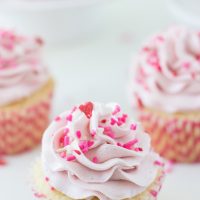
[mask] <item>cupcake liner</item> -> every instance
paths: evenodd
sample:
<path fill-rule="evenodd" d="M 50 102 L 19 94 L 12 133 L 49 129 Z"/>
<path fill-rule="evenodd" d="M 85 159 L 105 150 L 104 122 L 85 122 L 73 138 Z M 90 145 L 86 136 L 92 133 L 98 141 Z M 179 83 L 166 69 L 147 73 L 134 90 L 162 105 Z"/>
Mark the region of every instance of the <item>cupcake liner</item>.
<path fill-rule="evenodd" d="M 196 162 L 200 162 L 200 112 L 190 112 L 170 114 L 164 113 L 149 109 L 145 108 L 139 108 L 139 118 L 145 130 L 151 135 L 152 141 L 152 145 L 157 152 L 162 156 L 174 162 L 183 162 L 187 163 Z"/>
<path fill-rule="evenodd" d="M 0 107 L 0 154 L 14 154 L 19 153 L 32 148 L 40 143 L 43 132 L 47 126 L 49 122 L 49 116 L 51 109 L 51 104 L 53 88 L 53 81 L 51 78 L 42 88 L 27 98 L 22 100 L 6 106 Z"/>
<path fill-rule="evenodd" d="M 50 180 L 44 176 L 40 160 L 39 160 L 34 164 L 32 176 L 33 182 L 33 192 L 35 197 L 40 199 L 51 200 L 73 200 L 72 198 L 68 197 L 62 193 L 58 191 L 56 191 L 56 189 L 50 186 L 48 182 Z M 160 189 L 161 189 L 165 173 L 163 168 L 161 168 L 158 173 L 158 175 L 155 180 L 145 191 L 138 195 L 132 198 L 129 198 L 129 200 L 156 200 L 158 196 Z M 97 199 L 99 198 L 95 197 L 90 200 L 99 200 Z"/>

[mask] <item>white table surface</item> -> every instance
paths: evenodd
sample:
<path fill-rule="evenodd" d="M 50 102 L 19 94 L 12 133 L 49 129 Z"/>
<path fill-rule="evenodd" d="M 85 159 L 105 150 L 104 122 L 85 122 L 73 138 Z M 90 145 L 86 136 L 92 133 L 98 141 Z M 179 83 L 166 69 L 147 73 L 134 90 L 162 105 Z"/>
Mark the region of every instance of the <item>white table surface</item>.
<path fill-rule="evenodd" d="M 130 66 L 131 56 L 136 49 L 138 45 L 145 36 L 166 26 L 169 24 L 174 23 L 166 9 L 165 4 L 161 0 L 148 1 L 142 0 L 139 2 L 132 0 L 124 0 L 117 3 L 109 11 L 111 16 L 106 25 L 106 30 L 97 38 L 80 44 L 58 47 L 48 48 L 46 51 L 46 56 L 52 72 L 57 82 L 57 87 L 54 104 L 53 115 L 54 115 L 70 107 L 74 104 L 90 100 L 104 102 L 108 102 L 112 101 L 119 102 L 126 111 L 130 112 L 125 92 L 128 74 L 128 66 Z M 0 167 L 0 200 L 31 200 L 35 199 L 32 194 L 29 179 L 29 174 L 31 166 L 34 161 L 40 154 L 40 146 L 38 148 L 30 152 L 20 155 L 6 158 L 8 164 L 4 167 Z M 172 173 L 168 174 L 158 200 L 196 200 L 200 199 L 200 164 L 188 165 L 179 165 L 174 166 Z"/>

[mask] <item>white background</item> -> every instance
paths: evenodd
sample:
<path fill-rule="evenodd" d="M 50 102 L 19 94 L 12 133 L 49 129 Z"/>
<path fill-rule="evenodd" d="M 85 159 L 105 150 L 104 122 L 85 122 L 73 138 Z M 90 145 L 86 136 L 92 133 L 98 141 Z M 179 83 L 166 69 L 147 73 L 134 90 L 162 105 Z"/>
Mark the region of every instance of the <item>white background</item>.
<path fill-rule="evenodd" d="M 45 54 L 51 70 L 57 82 L 53 112 L 53 116 L 70 107 L 74 104 L 83 102 L 89 100 L 93 100 L 103 102 L 108 102 L 112 101 L 119 102 L 126 111 L 130 112 L 130 108 L 127 100 L 126 91 L 128 72 L 128 68 L 131 62 L 131 57 L 141 42 L 147 35 L 166 27 L 170 24 L 174 24 L 175 22 L 168 11 L 164 2 L 160 0 L 148 1 L 142 0 L 138 1 L 130 0 L 121 0 L 112 4 L 106 8 L 109 13 L 109 17 L 106 21 L 104 30 L 97 36 L 92 37 L 92 39 L 79 43 L 47 48 Z M 34 161 L 40 154 L 40 146 L 38 148 L 30 152 L 20 155 L 6 158 L 9 164 L 4 167 L 0 167 L 0 200 L 30 200 L 35 199 L 32 195 L 29 176 L 31 166 Z M 200 165 L 195 164 L 191 165 L 175 165 L 172 173 L 168 174 L 158 200 L 196 200 L 200 199 Z"/>

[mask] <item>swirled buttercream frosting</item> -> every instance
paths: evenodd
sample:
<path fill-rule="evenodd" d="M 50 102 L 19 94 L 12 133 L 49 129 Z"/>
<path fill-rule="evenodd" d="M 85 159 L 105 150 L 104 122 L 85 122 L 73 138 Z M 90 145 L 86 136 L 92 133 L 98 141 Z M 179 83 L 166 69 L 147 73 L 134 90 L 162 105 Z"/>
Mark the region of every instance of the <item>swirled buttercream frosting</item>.
<path fill-rule="evenodd" d="M 189 30 L 183 27 L 173 27 L 162 33 L 155 35 L 144 44 L 139 52 L 135 57 L 131 71 L 131 95 L 145 106 L 163 111 L 172 112 L 194 111 L 200 109 L 200 32 L 195 30 Z"/>
<path fill-rule="evenodd" d="M 158 167 L 155 163 L 160 157 L 151 150 L 150 137 L 140 128 L 139 124 L 131 120 L 128 115 L 123 113 L 119 105 L 114 103 L 106 104 L 88 102 L 75 107 L 71 110 L 63 113 L 56 117 L 44 134 L 42 145 L 42 165 L 45 176 L 48 177 L 49 184 L 58 191 L 73 199 L 88 199 L 96 197 L 101 200 L 119 200 L 134 197 L 147 189 L 156 178 L 158 173 Z"/>
<path fill-rule="evenodd" d="M 49 77 L 49 74 L 43 62 L 41 53 L 41 49 L 43 45 L 43 41 L 39 38 L 31 38 L 19 35 L 12 31 L 0 30 L 0 97 L 1 95 L 0 102 L 0 107 L 17 101 L 27 97 L 36 91 L 46 83 Z"/>

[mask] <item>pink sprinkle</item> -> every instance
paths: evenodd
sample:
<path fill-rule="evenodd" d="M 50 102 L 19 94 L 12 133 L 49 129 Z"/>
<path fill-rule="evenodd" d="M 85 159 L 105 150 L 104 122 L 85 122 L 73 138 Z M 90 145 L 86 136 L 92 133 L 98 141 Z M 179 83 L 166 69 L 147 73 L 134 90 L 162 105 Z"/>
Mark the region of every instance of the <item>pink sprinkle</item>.
<path fill-rule="evenodd" d="M 63 144 L 64 140 L 64 139 L 63 135 L 59 140 L 59 142 Z"/>
<path fill-rule="evenodd" d="M 191 74 L 192 79 L 195 79 L 196 77 L 196 75 L 193 71 Z"/>
<path fill-rule="evenodd" d="M 125 123 L 127 118 L 127 115 L 125 114 L 124 113 L 120 119 L 123 123 Z"/>
<path fill-rule="evenodd" d="M 121 118 L 118 118 L 117 125 L 120 126 L 124 123 L 119 119 Z"/>
<path fill-rule="evenodd" d="M 123 118 L 127 118 L 129 116 L 127 114 L 123 114 L 122 116 Z"/>
<path fill-rule="evenodd" d="M 200 62 L 200 55 L 197 55 L 196 58 L 197 61 Z"/>
<path fill-rule="evenodd" d="M 79 142 L 79 146 L 81 150 L 82 149 L 88 146 L 87 141 L 83 140 Z"/>
<path fill-rule="evenodd" d="M 39 37 L 36 37 L 35 40 L 39 45 L 43 45 L 44 43 L 43 39 Z"/>
<path fill-rule="evenodd" d="M 140 98 L 136 95 L 135 95 L 137 103 L 137 105 L 139 108 L 143 108 L 144 106 L 143 107 L 143 103 L 141 99 L 142 98 Z"/>
<path fill-rule="evenodd" d="M 149 47 L 144 47 L 142 50 L 142 51 L 147 52 L 150 50 Z"/>
<path fill-rule="evenodd" d="M 94 141 L 89 140 L 87 143 L 88 147 L 91 147 L 94 143 Z"/>
<path fill-rule="evenodd" d="M 134 151 L 138 152 L 142 152 L 144 150 L 140 147 L 136 147 L 135 149 L 134 147 Z"/>
<path fill-rule="evenodd" d="M 160 35 L 158 35 L 156 39 L 162 42 L 164 41 L 164 37 Z"/>
<path fill-rule="evenodd" d="M 61 152 L 60 155 L 61 158 L 65 158 L 66 156 L 66 152 Z"/>
<path fill-rule="evenodd" d="M 81 150 L 84 149 L 84 143 L 82 141 L 79 143 L 79 147 Z"/>
<path fill-rule="evenodd" d="M 158 193 L 157 191 L 153 190 L 150 191 L 150 192 L 153 197 L 157 197 Z"/>
<path fill-rule="evenodd" d="M 77 138 L 80 139 L 81 137 L 81 131 L 79 129 L 76 133 Z"/>
<path fill-rule="evenodd" d="M 120 146 L 121 148 L 122 144 L 118 142 L 117 142 L 117 146 Z"/>
<path fill-rule="evenodd" d="M 69 128 L 65 128 L 64 130 L 64 134 L 68 134 L 69 132 Z"/>
<path fill-rule="evenodd" d="M 70 141 L 69 143 L 70 140 L 68 136 L 65 136 L 64 139 L 64 146 L 65 146 L 69 145 Z"/>
<path fill-rule="evenodd" d="M 45 177 L 45 181 L 48 182 L 49 180 L 49 178 L 47 177 Z"/>
<path fill-rule="evenodd" d="M 67 121 L 72 121 L 72 114 L 70 114 L 66 117 Z"/>
<path fill-rule="evenodd" d="M 159 63 L 158 53 L 156 51 L 152 51 L 154 52 L 149 53 L 149 58 L 148 56 L 147 62 L 148 64 L 153 66 L 158 72 L 161 72 L 162 71 L 161 67 Z"/>
<path fill-rule="evenodd" d="M 73 108 L 71 112 L 72 113 L 76 111 L 77 107 L 76 106 L 74 107 Z"/>
<path fill-rule="evenodd" d="M 111 127 L 110 126 L 106 126 L 105 128 L 104 126 L 104 131 L 106 132 L 111 131 Z"/>
<path fill-rule="evenodd" d="M 138 141 L 138 139 L 134 139 L 124 144 L 123 147 L 127 149 L 131 149 L 133 145 L 135 145 Z"/>
<path fill-rule="evenodd" d="M 189 62 L 185 62 L 184 61 L 183 66 L 185 69 L 189 69 L 191 65 L 191 63 Z"/>
<path fill-rule="evenodd" d="M 139 75 L 141 75 L 137 78 L 140 79 L 142 77 L 143 80 L 143 79 L 148 77 L 148 75 L 144 67 L 141 67 L 138 69 L 139 71 L 138 72 L 139 72 Z M 140 76 L 141 76 L 141 77 Z M 139 78 L 140 77 L 140 78 Z M 141 80 L 140 81 L 141 81 Z"/>
<path fill-rule="evenodd" d="M 126 122 L 126 118 L 123 118 L 122 116 L 121 120 L 124 124 Z"/>
<path fill-rule="evenodd" d="M 61 118 L 62 117 L 59 116 L 55 117 L 54 121 L 55 120 L 57 122 L 61 120 Z"/>
<path fill-rule="evenodd" d="M 73 155 L 70 155 L 67 157 L 67 161 L 73 161 L 77 158 Z"/>
<path fill-rule="evenodd" d="M 163 168 L 164 164 L 164 163 L 157 160 L 153 163 L 158 166 L 162 166 Z"/>
<path fill-rule="evenodd" d="M 86 153 L 88 150 L 88 141 L 80 141 L 79 146 L 79 148 L 83 151 L 81 152 Z"/>
<path fill-rule="evenodd" d="M 87 140 L 83 141 L 80 141 L 79 146 L 83 153 L 85 153 L 89 150 L 87 149 L 90 148 L 94 143 L 95 142 L 90 140 L 86 141 Z"/>
<path fill-rule="evenodd" d="M 115 125 L 115 124 L 117 121 L 113 118 L 111 118 L 111 122 L 110 123 L 111 125 Z"/>
<path fill-rule="evenodd" d="M 53 191 L 56 189 L 53 187 L 50 188 L 52 192 Z"/>
<path fill-rule="evenodd" d="M 74 152 L 75 152 L 79 155 L 82 153 L 78 150 L 74 150 Z"/>
<path fill-rule="evenodd" d="M 106 123 L 106 119 L 102 119 L 101 122 L 102 123 Z"/>
<path fill-rule="evenodd" d="M 135 124 L 131 124 L 130 127 L 131 130 L 135 131 L 137 129 L 137 125 Z"/>
<path fill-rule="evenodd" d="M 117 120 L 120 121 L 123 119 L 120 117 L 118 117 Z"/>
<path fill-rule="evenodd" d="M 84 153 L 88 152 L 88 147 L 84 147 L 86 148 L 82 149 L 83 154 Z"/>
<path fill-rule="evenodd" d="M 121 109 L 119 105 L 116 105 L 115 109 L 112 114 L 114 115 L 121 111 Z"/>
<path fill-rule="evenodd" d="M 96 131 L 92 130 L 91 132 L 91 136 L 94 137 L 95 137 L 96 133 Z"/>
<path fill-rule="evenodd" d="M 171 72 L 173 76 L 177 77 L 178 75 L 177 71 L 172 69 L 171 68 Z"/>
<path fill-rule="evenodd" d="M 98 159 L 95 155 L 95 158 L 94 156 L 92 160 L 94 163 L 98 163 Z"/>
<path fill-rule="evenodd" d="M 154 67 L 154 69 L 158 71 L 159 72 L 163 71 L 162 70 L 161 65 L 160 67 L 159 61 L 157 57 L 153 55 L 152 57 L 150 56 L 148 60 L 147 59 L 148 64 Z"/>
<path fill-rule="evenodd" d="M 45 195 L 41 193 L 34 193 L 34 196 L 38 198 L 46 198 L 46 195 Z"/>

